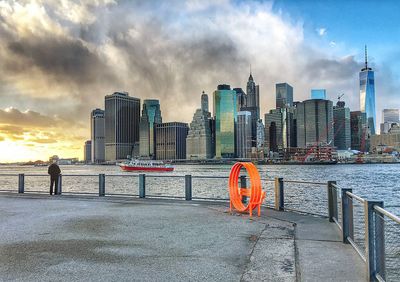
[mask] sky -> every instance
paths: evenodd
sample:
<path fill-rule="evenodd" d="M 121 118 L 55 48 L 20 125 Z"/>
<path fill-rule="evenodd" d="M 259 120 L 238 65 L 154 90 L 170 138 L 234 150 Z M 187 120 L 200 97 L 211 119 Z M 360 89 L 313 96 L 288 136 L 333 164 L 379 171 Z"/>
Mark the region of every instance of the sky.
<path fill-rule="evenodd" d="M 399 88 L 400 84 L 400 1 L 258 1 L 212 0 L 167 1 L 65 0 L 0 0 L 0 162 L 46 159 L 52 155 L 83 158 L 83 143 L 90 138 L 90 111 L 95 108 L 104 108 L 104 96 L 117 91 L 127 91 L 132 96 L 142 99 L 160 99 L 163 121 L 190 122 L 196 109 L 200 107 L 200 97 L 203 90 L 209 94 L 210 101 L 218 84 L 228 84 L 245 89 L 250 69 L 250 65 L 255 82 L 260 85 L 260 102 L 262 115 L 275 107 L 275 83 L 287 82 L 294 87 L 294 100 L 308 99 L 312 88 L 325 88 L 329 99 L 335 102 L 338 95 L 344 93 L 343 98 L 351 110 L 360 110 L 358 74 L 364 63 L 364 44 L 368 45 L 369 64 L 375 72 L 377 126 L 380 122 L 383 108 L 400 108 Z"/>

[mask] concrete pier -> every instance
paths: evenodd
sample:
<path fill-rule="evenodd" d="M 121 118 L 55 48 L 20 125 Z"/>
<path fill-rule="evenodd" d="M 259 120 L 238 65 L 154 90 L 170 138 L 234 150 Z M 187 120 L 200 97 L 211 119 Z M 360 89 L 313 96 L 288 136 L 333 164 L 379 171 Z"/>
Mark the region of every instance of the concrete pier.
<path fill-rule="evenodd" d="M 263 208 L 261 216 L 250 219 L 248 215 L 230 214 L 227 203 L 106 197 L 23 195 L 1 193 L 0 198 L 0 281 L 210 281 L 366 281 L 365 268 L 362 261 L 350 245 L 343 244 L 336 226 L 326 219 L 287 212 L 280 212 Z"/>

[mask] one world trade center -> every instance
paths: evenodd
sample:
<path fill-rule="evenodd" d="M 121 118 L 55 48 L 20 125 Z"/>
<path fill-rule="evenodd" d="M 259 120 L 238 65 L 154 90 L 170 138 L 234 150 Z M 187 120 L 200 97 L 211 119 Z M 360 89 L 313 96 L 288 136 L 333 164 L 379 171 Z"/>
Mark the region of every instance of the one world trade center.
<path fill-rule="evenodd" d="M 360 111 L 366 113 L 369 134 L 374 135 L 375 133 L 376 112 L 375 111 L 375 92 L 374 75 L 374 71 L 368 66 L 367 57 L 367 48 L 365 45 L 365 66 L 361 70 L 359 74 L 360 86 Z"/>

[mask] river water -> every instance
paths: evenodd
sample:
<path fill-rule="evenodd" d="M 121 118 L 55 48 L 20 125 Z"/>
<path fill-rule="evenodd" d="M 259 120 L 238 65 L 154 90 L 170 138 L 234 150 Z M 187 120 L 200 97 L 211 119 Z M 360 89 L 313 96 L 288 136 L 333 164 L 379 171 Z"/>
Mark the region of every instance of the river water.
<path fill-rule="evenodd" d="M 400 164 L 374 164 L 350 165 L 262 165 L 258 166 L 262 178 L 268 178 L 281 177 L 285 180 L 296 180 L 318 182 L 336 181 L 341 188 L 352 188 L 354 193 L 364 198 L 380 200 L 384 201 L 385 207 L 400 216 Z M 138 173 L 123 172 L 116 166 L 70 165 L 60 167 L 64 175 L 89 174 L 106 174 L 106 193 L 138 195 Z M 326 186 L 309 185 L 290 183 L 285 183 L 285 200 L 293 199 L 293 204 L 297 204 L 317 212 L 319 205 L 317 200 L 324 202 L 326 198 Z M 45 176 L 28 176 L 34 174 L 47 174 L 47 167 L 19 166 L 0 166 L 0 174 L 16 174 L 20 173 L 29 174 L 25 178 L 25 191 L 47 191 L 49 179 Z M 184 178 L 158 178 L 146 177 L 146 193 L 150 195 L 167 196 L 184 196 Z M 193 197 L 228 198 L 227 179 L 201 179 L 193 178 Z M 175 171 L 156 175 L 169 176 L 176 176 L 188 174 L 195 176 L 229 176 L 230 165 L 175 165 Z M 83 192 L 98 193 L 98 176 L 90 177 L 64 176 L 63 181 L 63 192 Z M 17 189 L 18 178 L 14 176 L 0 176 L 0 189 Z M 267 191 L 267 203 L 273 203 L 273 182 L 263 181 L 263 189 Z M 322 207 L 326 207 L 323 202 Z"/>
<path fill-rule="evenodd" d="M 385 208 L 400 217 L 400 164 L 350 164 L 348 165 L 262 165 L 258 167 L 262 180 L 262 188 L 267 192 L 266 204 L 272 206 L 274 202 L 274 177 L 281 177 L 285 180 L 316 182 L 325 183 L 321 185 L 284 182 L 285 208 L 316 214 L 327 215 L 327 181 L 334 180 L 342 188 L 353 188 L 353 193 L 363 198 L 384 201 Z M 208 198 L 225 199 L 229 198 L 228 185 L 228 178 L 231 165 L 175 165 L 175 170 L 171 172 L 146 174 L 146 196 L 162 196 L 185 197 L 185 180 L 183 176 L 189 174 L 193 176 L 192 183 L 193 198 Z M 106 194 L 138 195 L 138 173 L 130 172 L 123 172 L 116 166 L 70 165 L 61 167 L 63 176 L 62 181 L 62 193 L 98 193 L 99 178 L 98 174 L 102 173 L 106 174 Z M 0 190 L 18 190 L 18 173 L 25 173 L 25 191 L 30 192 L 36 191 L 48 193 L 49 181 L 47 174 L 47 167 L 19 166 L 0 166 Z M 393 281 L 400 279 L 400 226 L 392 221 L 387 220 L 385 225 L 386 257 L 388 276 Z M 364 210 L 362 204 L 354 200 L 354 240 L 365 251 L 364 236 Z M 227 177 L 223 179 L 209 178 L 196 178 L 200 176 L 220 176 Z M 93 176 L 77 176 L 79 175 L 95 175 Z M 339 206 L 341 200 L 338 196 Z"/>

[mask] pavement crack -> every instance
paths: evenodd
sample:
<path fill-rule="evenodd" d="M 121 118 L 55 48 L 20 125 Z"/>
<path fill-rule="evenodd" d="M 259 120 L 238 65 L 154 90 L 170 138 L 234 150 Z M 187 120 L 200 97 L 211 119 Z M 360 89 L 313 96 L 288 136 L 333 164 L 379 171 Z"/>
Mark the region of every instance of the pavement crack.
<path fill-rule="evenodd" d="M 251 251 L 248 257 L 247 262 L 247 263 L 243 272 L 240 278 L 240 281 L 244 281 L 244 275 L 248 272 L 249 268 L 250 267 L 248 267 L 251 262 L 251 257 L 252 257 L 256 246 L 259 241 L 262 234 L 267 228 L 268 226 L 268 224 L 265 224 L 264 228 L 261 231 L 257 237 L 257 239 L 256 240 L 252 240 L 254 243 Z M 252 236 L 254 236 L 253 234 Z"/>
<path fill-rule="evenodd" d="M 301 280 L 301 272 L 299 260 L 300 255 L 299 254 L 299 249 L 297 243 L 297 235 L 296 237 L 297 229 L 297 225 L 293 225 L 294 229 L 293 233 L 294 233 L 293 239 L 294 243 L 294 251 L 295 267 L 296 281 L 300 282 Z"/>

